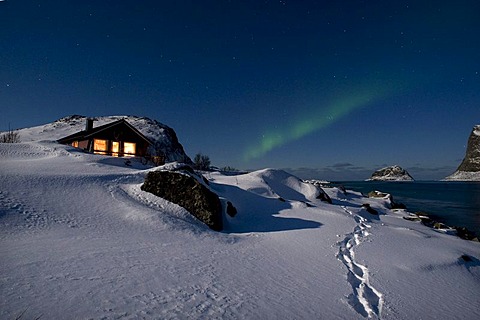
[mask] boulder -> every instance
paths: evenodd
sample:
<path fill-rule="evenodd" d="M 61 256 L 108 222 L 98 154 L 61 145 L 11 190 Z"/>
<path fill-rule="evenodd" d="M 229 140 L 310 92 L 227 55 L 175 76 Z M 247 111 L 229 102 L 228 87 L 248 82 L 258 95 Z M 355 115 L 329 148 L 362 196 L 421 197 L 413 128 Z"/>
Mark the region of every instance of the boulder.
<path fill-rule="evenodd" d="M 468 240 L 477 241 L 478 243 L 478 239 L 475 234 L 475 233 L 469 230 L 465 227 L 453 227 L 456 231 L 457 232 L 457 236 L 463 239 Z"/>
<path fill-rule="evenodd" d="M 434 229 L 451 229 L 448 226 L 443 223 L 439 222 L 435 222 L 433 226 Z"/>
<path fill-rule="evenodd" d="M 223 227 L 222 218 L 222 209 L 219 197 L 197 179 L 191 175 L 188 171 L 177 172 L 165 171 L 154 171 L 147 174 L 144 184 L 141 187 L 142 190 L 153 194 L 181 206 L 190 212 L 194 216 L 213 230 L 217 231 L 221 231 Z"/>
<path fill-rule="evenodd" d="M 390 199 L 391 197 L 392 196 L 388 193 L 386 193 L 378 191 L 371 191 L 368 193 L 368 197 L 371 198 L 383 198 Z"/>
<path fill-rule="evenodd" d="M 388 200 L 389 204 L 388 205 L 390 209 L 406 209 L 406 205 L 405 205 L 402 203 L 398 203 L 394 201 L 392 195 L 388 193 L 386 193 L 379 191 L 371 191 L 368 193 L 368 197 L 371 198 L 379 198 Z"/>

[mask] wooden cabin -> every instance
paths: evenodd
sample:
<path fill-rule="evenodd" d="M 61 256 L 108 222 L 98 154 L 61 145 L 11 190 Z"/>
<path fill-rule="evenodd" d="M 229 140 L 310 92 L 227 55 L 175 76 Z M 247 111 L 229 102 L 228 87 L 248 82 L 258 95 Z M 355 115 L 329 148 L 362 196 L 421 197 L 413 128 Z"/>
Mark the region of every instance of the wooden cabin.
<path fill-rule="evenodd" d="M 94 128 L 92 119 L 87 118 L 85 130 L 81 131 L 58 140 L 58 143 L 70 145 L 74 147 L 82 149 L 87 152 L 98 154 L 120 157 L 135 157 L 133 156 L 146 157 L 148 154 L 148 149 L 152 142 L 124 119 L 120 120 Z"/>

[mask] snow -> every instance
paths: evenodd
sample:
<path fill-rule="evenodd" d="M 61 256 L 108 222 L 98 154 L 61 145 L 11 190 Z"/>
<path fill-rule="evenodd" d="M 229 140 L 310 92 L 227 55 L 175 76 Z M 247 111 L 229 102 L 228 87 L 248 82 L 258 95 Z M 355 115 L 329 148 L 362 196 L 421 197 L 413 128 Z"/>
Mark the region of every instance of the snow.
<path fill-rule="evenodd" d="M 480 172 L 472 172 L 460 171 L 456 171 L 456 172 L 449 176 L 444 179 L 444 181 L 480 181 Z"/>
<path fill-rule="evenodd" d="M 475 135 L 480 136 L 480 125 L 476 125 L 475 127 L 474 125 L 474 131 L 473 131 Z"/>
<path fill-rule="evenodd" d="M 388 319 L 453 318 L 480 319 L 480 245 L 404 219 L 409 213 L 402 210 L 388 210 L 384 199 L 365 198 L 359 193 L 331 188 L 323 188 L 334 202 L 329 204 L 316 199 L 318 188 L 280 170 L 268 169 L 240 175 L 205 174 L 211 188 L 239 210 L 234 218 L 225 215 L 225 231 L 213 232 L 179 206 L 142 191 L 140 187 L 147 172 L 154 169 L 133 160 L 128 167 L 124 159 L 83 153 L 76 149 L 49 141 L 33 141 L 38 129 L 24 130 L 22 136 L 30 134 L 32 141 L 0 146 L 0 319 L 14 319 L 23 313 L 22 318 L 145 319 L 362 319 L 366 317 Z M 366 202 L 382 214 L 373 216 L 360 206 Z M 44 133 L 40 140 L 55 140 L 57 132 Z M 163 170 L 178 168 L 178 164 L 168 164 Z M 471 261 L 461 260 L 462 255 L 470 256 Z"/>
<path fill-rule="evenodd" d="M 182 147 L 178 142 L 174 130 L 167 126 L 157 121 L 144 117 L 119 115 L 117 116 L 109 116 L 95 117 L 93 125 L 94 128 L 120 120 L 124 119 L 159 147 L 170 161 L 184 160 L 186 156 Z M 50 141 L 55 141 L 81 131 L 85 130 L 85 126 L 87 117 L 78 115 L 74 115 L 59 119 L 53 122 L 30 128 L 25 128 L 17 130 L 22 142 L 28 142 L 45 140 Z"/>

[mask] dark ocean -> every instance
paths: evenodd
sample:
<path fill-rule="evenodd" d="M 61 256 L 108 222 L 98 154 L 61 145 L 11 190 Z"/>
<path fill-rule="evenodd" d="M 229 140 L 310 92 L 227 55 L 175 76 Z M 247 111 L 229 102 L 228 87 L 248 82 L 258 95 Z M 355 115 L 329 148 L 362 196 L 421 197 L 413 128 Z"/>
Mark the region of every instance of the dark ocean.
<path fill-rule="evenodd" d="M 429 214 L 437 220 L 451 226 L 459 226 L 466 227 L 480 236 L 480 182 L 425 182 L 421 181 L 409 182 L 389 182 L 367 181 L 365 182 L 353 181 L 351 182 L 343 182 L 337 183 L 344 186 L 348 189 L 361 192 L 366 195 L 369 191 L 376 190 L 389 193 L 393 196 L 394 201 L 402 203 L 406 205 L 409 212 L 423 211 Z"/>

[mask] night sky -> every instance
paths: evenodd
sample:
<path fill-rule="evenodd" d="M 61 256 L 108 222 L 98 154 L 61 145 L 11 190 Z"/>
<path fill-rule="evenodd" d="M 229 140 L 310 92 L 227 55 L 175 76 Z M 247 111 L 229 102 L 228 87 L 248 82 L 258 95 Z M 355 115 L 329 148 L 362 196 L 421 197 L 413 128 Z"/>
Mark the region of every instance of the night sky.
<path fill-rule="evenodd" d="M 150 117 L 174 128 L 187 153 L 192 157 L 198 152 L 209 155 L 214 165 L 250 169 L 269 167 L 287 168 L 301 177 L 347 180 L 364 179 L 381 166 L 397 164 L 405 168 L 417 179 L 440 179 L 454 171 L 464 156 L 467 139 L 474 125 L 480 123 L 480 0 L 436 1 L 223 1 L 219 0 L 131 1 L 90 1 L 6 0 L 0 3 L 0 130 L 41 125 L 71 114 L 90 116 L 115 115 L 133 115 Z"/>

